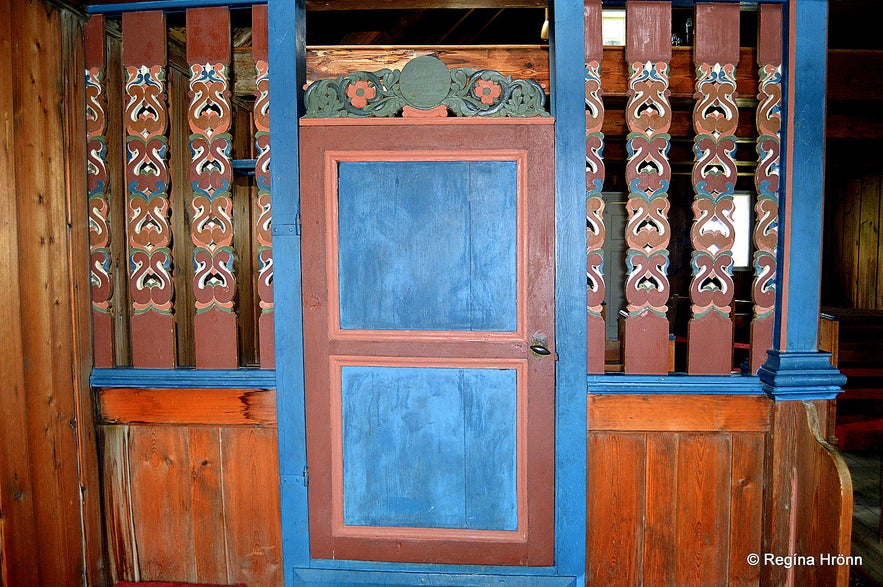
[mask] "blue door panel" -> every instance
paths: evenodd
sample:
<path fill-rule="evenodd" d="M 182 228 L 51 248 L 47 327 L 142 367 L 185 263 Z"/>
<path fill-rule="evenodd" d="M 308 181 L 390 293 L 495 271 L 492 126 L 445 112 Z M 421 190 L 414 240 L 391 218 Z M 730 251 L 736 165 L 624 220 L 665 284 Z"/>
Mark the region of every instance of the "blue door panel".
<path fill-rule="evenodd" d="M 349 526 L 377 526 L 498 530 L 518 529 L 516 448 L 517 408 L 516 375 L 515 369 L 426 368 L 344 365 L 341 370 L 343 489 L 344 523 Z"/>
<path fill-rule="evenodd" d="M 338 243 L 340 323 L 342 329 L 379 330 L 429 330 L 514 331 L 516 327 L 517 164 L 513 161 L 364 161 L 338 163 Z"/>

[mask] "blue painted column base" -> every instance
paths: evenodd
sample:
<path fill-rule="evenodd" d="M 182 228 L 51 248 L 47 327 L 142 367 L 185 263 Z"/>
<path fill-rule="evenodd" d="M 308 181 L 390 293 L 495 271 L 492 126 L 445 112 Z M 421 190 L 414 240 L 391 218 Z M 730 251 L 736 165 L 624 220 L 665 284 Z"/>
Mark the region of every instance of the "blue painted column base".
<path fill-rule="evenodd" d="M 776 400 L 826 400 L 833 399 L 842 391 L 842 387 L 846 382 L 846 377 L 830 363 L 831 353 L 815 351 L 789 351 L 769 350 L 767 362 L 757 372 L 766 394 Z"/>

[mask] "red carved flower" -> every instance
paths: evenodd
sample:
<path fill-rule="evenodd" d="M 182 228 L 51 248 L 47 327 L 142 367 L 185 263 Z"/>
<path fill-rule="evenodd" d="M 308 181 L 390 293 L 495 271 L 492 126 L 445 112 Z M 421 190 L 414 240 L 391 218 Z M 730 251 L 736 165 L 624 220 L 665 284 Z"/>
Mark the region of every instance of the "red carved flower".
<path fill-rule="evenodd" d="M 347 86 L 346 94 L 351 100 L 352 106 L 359 109 L 364 108 L 369 100 L 375 97 L 376 93 L 376 89 L 365 80 L 359 80 Z"/>
<path fill-rule="evenodd" d="M 481 102 L 487 105 L 492 105 L 495 101 L 502 93 L 502 89 L 500 85 L 490 80 L 477 80 L 474 92 L 476 97 L 480 98 Z"/>

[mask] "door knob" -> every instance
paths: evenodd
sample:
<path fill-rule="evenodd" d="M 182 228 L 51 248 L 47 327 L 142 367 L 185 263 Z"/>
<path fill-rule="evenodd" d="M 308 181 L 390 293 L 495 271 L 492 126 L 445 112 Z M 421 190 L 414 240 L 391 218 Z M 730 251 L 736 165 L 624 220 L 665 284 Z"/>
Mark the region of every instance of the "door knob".
<path fill-rule="evenodd" d="M 551 354 L 551 352 L 548 347 L 548 343 L 546 335 L 542 332 L 538 332 L 532 337 L 529 348 L 535 356 L 547 356 Z"/>

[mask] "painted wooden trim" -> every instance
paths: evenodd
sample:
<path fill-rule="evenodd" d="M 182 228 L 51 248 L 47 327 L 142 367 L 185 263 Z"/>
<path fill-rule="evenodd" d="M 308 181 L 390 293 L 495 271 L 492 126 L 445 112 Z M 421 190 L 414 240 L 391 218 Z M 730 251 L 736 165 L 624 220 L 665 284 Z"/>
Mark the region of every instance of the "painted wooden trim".
<path fill-rule="evenodd" d="M 672 59 L 671 30 L 671 13 L 672 3 L 667 1 L 629 0 L 625 2 L 626 8 L 626 43 L 625 50 L 626 60 L 628 64 L 652 62 L 668 62 Z"/>
<path fill-rule="evenodd" d="M 90 382 L 93 387 L 160 388 L 186 389 L 191 388 L 267 388 L 276 387 L 276 374 L 274 370 L 258 369 L 217 370 L 184 368 L 164 370 L 160 369 L 144 369 L 116 368 L 114 369 L 93 369 Z"/>
<path fill-rule="evenodd" d="M 771 400 L 762 396 L 693 395 L 689 396 L 669 395 L 601 395 L 588 395 L 588 431 L 695 432 L 768 432 L 770 427 Z"/>
<path fill-rule="evenodd" d="M 585 200 L 574 196 L 585 191 L 585 138 L 586 132 L 584 62 L 585 40 L 583 6 L 578 2 L 554 1 L 551 13 L 553 18 L 550 42 L 550 70 L 554 84 L 551 90 L 551 111 L 555 119 L 556 257 L 555 276 L 555 306 L 557 362 L 555 406 L 556 429 L 555 446 L 555 491 L 556 495 L 555 558 L 558 574 L 576 576 L 578 584 L 584 584 L 586 559 L 586 420 L 584 384 L 587 371 L 586 295 Z"/>
<path fill-rule="evenodd" d="M 764 391 L 762 382 L 757 377 L 741 375 L 724 376 L 692 375 L 679 374 L 663 376 L 608 374 L 606 375 L 588 375 L 587 380 L 587 390 L 589 394 L 687 394 L 760 395 Z"/>
<path fill-rule="evenodd" d="M 452 587 L 523 587 L 527 585 L 541 587 L 576 587 L 581 584 L 573 577 L 548 576 L 536 573 L 529 574 L 528 569 L 518 569 L 518 574 L 481 574 L 470 573 L 461 569 L 444 569 L 420 570 L 418 579 L 413 568 L 409 570 L 386 571 L 374 569 L 356 569 L 294 568 L 293 573 L 295 585 L 363 585 L 381 585 L 407 587 L 413 587 L 418 580 L 421 585 L 442 585 Z M 510 570 L 483 566 L 483 570 L 505 573 Z M 334 561 L 344 566 L 347 561 Z"/>
<path fill-rule="evenodd" d="M 302 118 L 298 121 L 301 127 L 320 126 L 410 126 L 455 125 L 551 125 L 555 124 L 555 119 L 548 117 L 509 118 L 498 118 L 488 119 L 469 117 L 449 117 L 433 119 L 384 118 Z"/>
<path fill-rule="evenodd" d="M 249 425 L 254 426 L 275 426 L 277 421 L 276 414 L 276 393 L 274 389 L 232 388 L 192 388 L 188 389 L 107 387 L 100 389 L 97 394 L 99 415 L 102 424 L 202 425 L 221 426 Z"/>
<path fill-rule="evenodd" d="M 274 132 L 270 140 L 273 162 L 270 172 L 273 191 L 288 195 L 274 202 L 272 227 L 274 255 L 275 320 L 286 326 L 275 331 L 275 347 L 277 388 L 280 392 L 277 397 L 282 543 L 285 584 L 295 584 L 294 568 L 310 565 L 308 525 L 309 519 L 305 481 L 306 453 L 304 402 L 303 328 L 301 282 L 301 245 L 297 230 L 300 193 L 300 154 L 298 119 L 302 109 L 302 91 L 305 81 L 305 47 L 306 33 L 304 0 L 295 0 L 291 2 L 273 2 L 268 5 L 268 68 L 273 71 L 272 93 L 269 97 L 270 125 Z"/>

